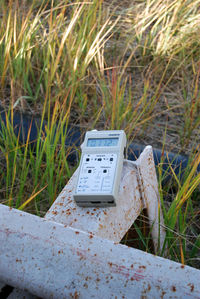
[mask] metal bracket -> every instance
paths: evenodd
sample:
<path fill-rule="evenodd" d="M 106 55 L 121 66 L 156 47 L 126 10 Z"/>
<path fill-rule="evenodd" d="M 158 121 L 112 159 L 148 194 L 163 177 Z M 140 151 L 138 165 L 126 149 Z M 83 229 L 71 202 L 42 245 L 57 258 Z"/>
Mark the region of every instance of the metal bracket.
<path fill-rule="evenodd" d="M 45 218 L 86 232 L 91 232 L 95 235 L 103 238 L 112 240 L 115 242 L 120 242 L 120 241 L 144 208 L 147 208 L 150 224 L 153 224 L 152 234 L 154 245 L 156 250 L 162 247 L 165 237 L 164 224 L 160 206 L 160 202 L 155 168 L 151 146 L 147 146 L 136 162 L 124 160 L 120 185 L 119 198 L 116 207 L 100 208 L 88 208 L 78 207 L 72 198 L 72 194 L 74 189 L 77 173 L 76 171 L 70 180 L 56 200 L 47 213 Z"/>

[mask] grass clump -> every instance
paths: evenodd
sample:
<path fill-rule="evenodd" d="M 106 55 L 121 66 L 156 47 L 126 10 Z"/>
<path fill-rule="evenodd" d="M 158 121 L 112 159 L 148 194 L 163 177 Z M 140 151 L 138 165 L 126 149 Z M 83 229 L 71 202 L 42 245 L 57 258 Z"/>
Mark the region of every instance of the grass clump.
<path fill-rule="evenodd" d="M 57 106 L 55 106 L 51 120 L 51 122 L 44 122 L 43 119 L 38 130 L 38 136 L 37 140 L 30 140 L 31 124 L 29 128 L 25 145 L 20 142 L 20 128 L 17 137 L 14 131 L 12 116 L 6 113 L 6 123 L 1 122 L 2 127 L 1 131 L 0 140 L 1 158 L 3 167 L 1 171 L 1 175 L 0 179 L 1 185 L 5 187 L 1 189 L 1 201 L 15 208 L 24 208 L 35 198 L 34 204 L 28 206 L 28 211 L 33 210 L 39 215 L 44 215 L 46 208 L 50 206 L 56 198 L 58 193 L 65 185 L 71 175 L 71 171 L 67 162 L 67 158 L 69 154 L 70 149 L 65 147 L 65 139 L 67 135 L 66 118 Z"/>
<path fill-rule="evenodd" d="M 161 192 L 159 193 L 163 195 L 161 197 L 162 205 L 162 209 L 166 226 L 166 242 L 168 249 L 168 255 L 174 260 L 181 261 L 182 264 L 188 264 L 197 267 L 199 266 L 198 256 L 195 255 L 199 249 L 199 244 L 198 221 L 199 210 L 195 211 L 196 207 L 198 207 L 198 202 L 199 192 L 197 189 L 200 183 L 200 174 L 196 172 L 200 161 L 200 152 L 198 148 L 197 152 L 191 160 L 184 174 L 184 178 L 179 178 L 172 169 L 172 171 L 174 174 L 174 183 L 176 194 L 173 195 L 171 203 L 166 206 L 164 205 L 163 190 L 160 184 Z"/>
<path fill-rule="evenodd" d="M 43 216 L 75 170 L 67 161 L 69 150 L 65 144 L 68 125 L 78 125 L 84 131 L 94 128 L 101 129 L 124 129 L 130 142 L 134 141 L 147 144 L 167 150 L 185 153 L 192 157 L 184 176 L 180 177 L 171 169 L 173 176 L 173 183 L 162 184 L 164 177 L 160 167 L 160 193 L 166 229 L 166 242 L 169 258 L 195 266 L 199 258 L 199 237 L 200 233 L 198 219 L 200 209 L 198 201 L 200 197 L 199 188 L 199 175 L 197 168 L 199 161 L 199 111 L 200 107 L 199 76 L 200 65 L 199 54 L 200 44 L 199 37 L 199 1 L 164 1 L 156 0 L 128 2 L 84 1 L 26 1 L 20 2 L 16 0 L 8 1 L 2 0 L 0 11 L 0 95 L 1 105 L 6 113 L 6 121 L 1 122 L 0 142 L 1 160 L 0 180 L 1 186 L 0 194 L 1 202 L 20 209 L 24 209 Z M 33 145 L 30 141 L 31 125 L 28 129 L 27 139 L 23 144 L 20 140 L 20 134 L 16 135 L 13 115 L 17 110 L 35 117 L 39 115 L 41 120 L 38 126 L 38 136 Z M 134 224 L 140 240 L 140 244 L 144 250 L 152 252 L 149 235 L 146 237 L 141 225 L 147 218 L 142 218 L 140 225 Z"/>
<path fill-rule="evenodd" d="M 166 1 L 150 0 L 142 3 L 138 6 L 139 12 L 136 17 L 135 26 L 137 37 L 140 41 L 143 37 L 146 47 L 152 48 L 152 52 L 156 55 L 162 56 L 169 55 L 167 56 L 175 55 L 187 52 L 194 53 L 198 51 L 200 23 L 199 1 L 192 1 L 190 0 L 186 1 L 178 0 Z"/>

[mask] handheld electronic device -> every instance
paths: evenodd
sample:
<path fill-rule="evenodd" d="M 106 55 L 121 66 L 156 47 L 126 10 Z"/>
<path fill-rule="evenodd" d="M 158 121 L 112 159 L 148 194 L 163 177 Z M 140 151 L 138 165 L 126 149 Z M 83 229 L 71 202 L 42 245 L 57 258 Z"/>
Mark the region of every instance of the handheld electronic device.
<path fill-rule="evenodd" d="M 124 130 L 102 131 L 95 131 L 88 131 L 85 136 L 84 142 L 81 146 L 82 152 L 77 180 L 73 196 L 78 206 L 93 207 L 97 207 L 116 206 L 118 195 L 123 164 L 124 152 L 126 145 L 126 136 Z"/>

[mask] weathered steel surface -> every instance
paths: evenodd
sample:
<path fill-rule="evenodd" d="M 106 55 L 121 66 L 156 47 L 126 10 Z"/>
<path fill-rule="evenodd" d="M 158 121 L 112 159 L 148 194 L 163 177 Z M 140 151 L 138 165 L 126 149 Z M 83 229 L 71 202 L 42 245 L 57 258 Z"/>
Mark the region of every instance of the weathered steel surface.
<path fill-rule="evenodd" d="M 142 197 L 144 201 L 144 206 L 146 207 L 148 215 L 148 219 L 150 223 L 153 227 L 151 232 L 156 252 L 158 252 L 163 246 L 165 238 L 165 233 L 164 222 L 160 204 L 160 198 L 158 189 L 158 185 L 154 161 L 152 148 L 151 146 L 147 146 L 136 161 L 136 163 L 140 180 L 140 185 Z"/>
<path fill-rule="evenodd" d="M 59 223 L 88 232 L 91 232 L 96 235 L 118 242 L 120 241 L 133 223 L 140 214 L 143 208 L 146 207 L 149 215 L 150 223 L 153 224 L 152 234 L 154 243 L 156 250 L 158 249 L 158 238 L 162 249 L 165 235 L 163 220 L 161 210 L 159 210 L 160 201 L 158 191 L 158 186 L 153 157 L 152 148 L 151 146 L 147 146 L 137 161 L 133 162 L 126 159 L 124 162 L 120 186 L 119 198 L 116 207 L 104 208 L 86 208 L 78 207 L 72 198 L 72 195 L 77 177 L 77 171 L 72 177 L 47 213 L 45 217 Z"/>
<path fill-rule="evenodd" d="M 74 189 L 77 176 L 77 171 L 72 177 L 47 213 L 45 218 L 60 223 L 64 224 L 70 227 L 76 228 L 86 232 L 91 232 L 95 235 L 118 242 L 120 241 L 138 216 L 143 208 L 143 203 L 140 192 L 136 166 L 131 164 L 125 163 L 122 173 L 119 198 L 116 207 L 98 208 L 88 208 L 78 207 L 72 197 L 72 194 Z"/>
<path fill-rule="evenodd" d="M 153 238 L 155 246 L 157 247 L 158 233 L 157 235 L 158 223 L 158 214 L 157 209 L 159 201 L 159 197 L 157 191 L 157 181 L 151 147 L 146 147 L 139 159 L 135 162 L 125 160 L 124 163 L 120 187 L 120 193 L 119 200 L 116 207 L 108 208 L 79 208 L 72 199 L 72 194 L 76 179 L 77 171 L 72 177 L 55 202 L 47 213 L 46 218 L 65 225 L 85 231 L 104 238 L 119 242 L 140 213 L 144 207 L 148 207 L 149 216 L 151 221 L 153 219 L 155 227 L 153 230 Z M 22 296 L 20 295 L 22 291 L 14 289 L 19 298 L 23 296 L 28 298 L 28 294 L 22 292 Z M 165 235 L 161 228 L 162 233 L 161 240 L 161 245 Z"/>
<path fill-rule="evenodd" d="M 22 288 L 38 296 L 45 298 L 136 298 L 144 297 L 149 298 L 199 298 L 200 282 L 200 271 L 194 269 L 138 250 L 97 237 L 92 234 L 75 229 L 13 209 L 0 205 L 0 279 L 5 282 L 17 287 Z"/>

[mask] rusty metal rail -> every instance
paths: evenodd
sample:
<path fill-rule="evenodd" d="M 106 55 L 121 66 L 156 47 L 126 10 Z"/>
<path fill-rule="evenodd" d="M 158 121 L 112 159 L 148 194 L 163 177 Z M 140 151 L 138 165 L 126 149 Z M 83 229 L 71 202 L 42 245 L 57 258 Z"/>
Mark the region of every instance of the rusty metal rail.
<path fill-rule="evenodd" d="M 168 298 L 184 298 L 188 297 L 199 298 L 200 282 L 200 271 L 132 248 L 118 244 L 129 228 L 144 208 L 146 208 L 150 222 L 153 226 L 152 233 L 154 245 L 157 250 L 163 246 L 165 236 L 164 225 L 160 205 L 156 175 L 152 152 L 152 148 L 148 145 L 137 161 L 124 161 L 124 165 L 121 180 L 119 201 L 116 207 L 108 208 L 85 208 L 77 207 L 72 199 L 72 194 L 77 173 L 74 174 L 43 219 L 23 212 L 0 205 L 0 280 L 15 287 L 14 292 L 7 298 L 12 299 L 22 298 L 31 299 L 37 296 L 45 298 Z"/>
<path fill-rule="evenodd" d="M 13 286 L 24 289 L 38 296 L 45 298 L 138 298 L 144 296 L 151 298 L 156 298 L 160 297 L 169 298 L 185 298 L 190 296 L 198 298 L 200 286 L 200 272 L 192 268 L 158 257 L 143 252 L 93 235 L 92 233 L 88 233 L 72 228 L 16 210 L 0 205 L 0 244 L 4 244 L 0 248 L 0 279 L 6 283 L 12 284 Z"/>

